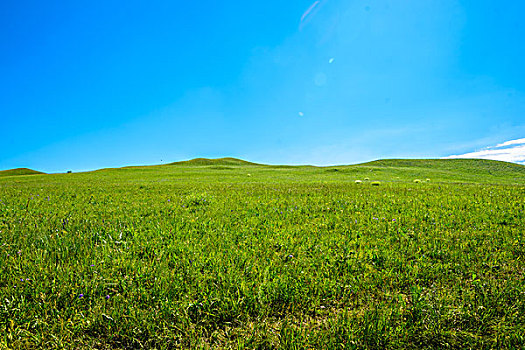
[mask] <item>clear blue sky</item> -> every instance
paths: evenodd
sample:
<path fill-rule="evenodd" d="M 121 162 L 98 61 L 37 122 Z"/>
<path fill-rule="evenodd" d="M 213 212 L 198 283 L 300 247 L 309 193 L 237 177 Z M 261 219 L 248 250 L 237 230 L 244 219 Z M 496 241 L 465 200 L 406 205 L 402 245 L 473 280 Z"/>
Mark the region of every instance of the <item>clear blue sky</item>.
<path fill-rule="evenodd" d="M 404 157 L 440 157 L 471 152 L 525 137 L 525 34 L 523 1 L 384 0 L 210 1 L 43 1 L 5 0 L 0 3 L 0 169 L 27 167 L 50 172 L 72 171 L 140 164 L 157 164 L 196 157 L 234 156 L 256 162 L 289 164 L 348 164 L 381 158 Z"/>

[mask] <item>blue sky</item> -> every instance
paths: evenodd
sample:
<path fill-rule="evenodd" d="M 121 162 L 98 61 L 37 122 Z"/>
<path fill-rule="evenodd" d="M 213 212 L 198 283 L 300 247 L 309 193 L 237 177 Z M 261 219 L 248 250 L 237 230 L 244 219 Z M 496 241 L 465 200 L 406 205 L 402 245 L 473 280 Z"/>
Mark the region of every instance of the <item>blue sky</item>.
<path fill-rule="evenodd" d="M 469 155 L 493 158 L 487 151 L 511 141 L 502 149 L 512 149 L 512 158 L 499 154 L 497 159 L 525 162 L 523 142 L 519 142 L 525 135 L 525 27 L 521 18 L 525 10 L 524 1 L 383 0 L 249 1 L 47 1 L 5 0 L 0 6 L 0 169 L 27 167 L 49 172 L 75 171 L 140 164 L 157 164 L 192 158 L 233 156 L 257 162 L 277 164 L 349 164 L 381 158 L 432 158 Z"/>

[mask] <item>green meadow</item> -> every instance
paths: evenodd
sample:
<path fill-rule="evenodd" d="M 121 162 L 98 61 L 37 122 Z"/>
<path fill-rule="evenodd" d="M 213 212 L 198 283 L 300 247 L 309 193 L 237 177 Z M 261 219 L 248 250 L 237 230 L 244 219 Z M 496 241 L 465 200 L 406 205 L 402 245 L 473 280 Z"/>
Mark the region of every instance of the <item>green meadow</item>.
<path fill-rule="evenodd" d="M 383 160 L 358 165 L 325 167 L 260 165 L 231 158 L 214 160 L 201 159 L 158 166 L 132 167 L 66 174 L 33 174 L 27 169 L 0 172 L 0 349 L 180 349 L 194 348 L 211 349 L 462 349 L 525 348 L 525 166 L 495 161 L 471 160 Z"/>

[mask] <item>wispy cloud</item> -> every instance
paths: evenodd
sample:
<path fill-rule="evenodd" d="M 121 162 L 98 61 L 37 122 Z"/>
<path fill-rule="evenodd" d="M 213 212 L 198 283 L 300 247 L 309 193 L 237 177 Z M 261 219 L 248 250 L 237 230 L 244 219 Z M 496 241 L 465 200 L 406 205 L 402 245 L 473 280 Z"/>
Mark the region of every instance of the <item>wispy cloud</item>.
<path fill-rule="evenodd" d="M 318 4 L 319 6 L 320 1 L 315 1 L 303 14 L 301 17 L 301 22 L 303 22 L 308 16 L 316 7 Z"/>
<path fill-rule="evenodd" d="M 513 145 L 521 145 L 525 144 L 525 138 L 520 138 L 522 139 L 519 139 L 508 141 L 505 142 L 497 145 L 494 147 L 505 147 Z"/>
<path fill-rule="evenodd" d="M 321 6 L 324 1 L 318 0 L 316 0 L 302 15 L 300 21 L 299 29 L 302 30 L 304 26 L 310 22 L 313 17 L 314 17 L 321 7 Z"/>
<path fill-rule="evenodd" d="M 525 165 L 525 137 L 520 139 L 512 140 L 501 143 L 494 146 L 487 147 L 481 150 L 458 155 L 451 155 L 443 158 L 475 158 L 497 160 L 503 161 L 512 162 Z"/>

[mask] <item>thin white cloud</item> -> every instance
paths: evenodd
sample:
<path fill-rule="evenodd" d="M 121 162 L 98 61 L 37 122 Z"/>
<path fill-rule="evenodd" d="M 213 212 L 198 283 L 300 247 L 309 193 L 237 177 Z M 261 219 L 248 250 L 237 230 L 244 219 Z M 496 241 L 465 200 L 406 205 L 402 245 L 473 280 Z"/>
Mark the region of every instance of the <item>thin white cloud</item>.
<path fill-rule="evenodd" d="M 522 139 L 519 139 L 507 141 L 503 143 L 497 145 L 494 147 L 504 147 L 512 145 L 521 144 L 525 144 L 525 138 L 520 138 Z"/>
<path fill-rule="evenodd" d="M 301 17 L 301 22 L 305 21 L 315 8 L 319 5 L 320 1 L 315 1 L 303 14 Z"/>
<path fill-rule="evenodd" d="M 445 157 L 445 159 L 458 158 L 472 158 L 487 159 L 503 161 L 512 162 L 525 165 L 525 137 L 520 139 L 512 140 L 501 143 L 478 151 L 457 155 L 452 155 Z"/>

